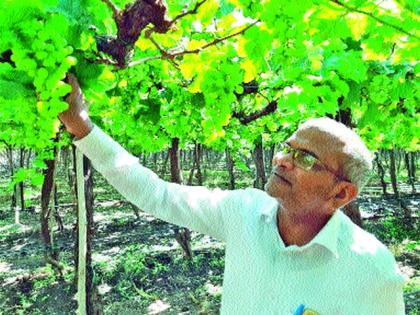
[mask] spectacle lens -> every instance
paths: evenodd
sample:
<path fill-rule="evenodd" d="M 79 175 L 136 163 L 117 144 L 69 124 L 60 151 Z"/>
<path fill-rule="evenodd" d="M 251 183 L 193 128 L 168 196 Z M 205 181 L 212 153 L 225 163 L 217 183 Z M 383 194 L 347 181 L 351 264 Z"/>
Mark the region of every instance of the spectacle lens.
<path fill-rule="evenodd" d="M 283 142 L 280 146 L 280 150 L 282 154 L 286 155 L 290 153 L 291 153 L 294 163 L 299 167 L 308 171 L 312 169 L 315 164 L 316 164 L 317 160 L 315 157 L 306 152 L 296 149 L 295 149 L 284 143 Z"/>
<path fill-rule="evenodd" d="M 337 178 L 344 181 L 352 182 L 344 177 L 338 175 L 334 172 L 330 170 L 320 161 L 314 156 L 306 152 L 292 147 L 286 143 L 280 143 L 280 151 L 282 155 L 286 155 L 290 153 L 294 163 L 296 166 L 307 171 L 313 170 L 318 171 L 325 170 L 331 173 Z"/>

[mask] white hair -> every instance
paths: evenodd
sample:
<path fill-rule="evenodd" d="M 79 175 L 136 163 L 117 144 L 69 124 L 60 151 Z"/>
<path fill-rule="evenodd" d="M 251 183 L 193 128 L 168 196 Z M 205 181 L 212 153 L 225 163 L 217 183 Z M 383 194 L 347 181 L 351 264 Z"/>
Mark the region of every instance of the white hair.
<path fill-rule="evenodd" d="M 343 144 L 342 152 L 345 157 L 340 166 L 342 175 L 357 186 L 359 192 L 364 187 L 368 180 L 372 167 L 373 156 L 359 136 L 353 130 L 341 123 L 329 118 L 324 117 L 322 118 L 316 118 L 307 120 L 298 128 L 299 130 L 315 128 L 320 131 L 331 135 Z"/>

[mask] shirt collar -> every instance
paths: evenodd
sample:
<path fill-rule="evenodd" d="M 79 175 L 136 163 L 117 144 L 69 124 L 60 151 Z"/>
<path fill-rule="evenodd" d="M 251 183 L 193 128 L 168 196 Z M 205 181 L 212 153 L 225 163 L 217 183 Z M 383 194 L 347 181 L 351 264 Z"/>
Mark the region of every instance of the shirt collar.
<path fill-rule="evenodd" d="M 311 245 L 316 244 L 320 245 L 328 250 L 337 258 L 339 258 L 338 251 L 338 247 L 339 229 L 341 220 L 340 219 L 342 214 L 341 210 L 337 209 L 331 217 L 326 224 L 310 242 L 300 248 L 313 246 Z M 267 206 L 261 209 L 261 214 L 266 218 L 266 222 L 271 222 L 272 220 L 276 220 L 277 211 L 278 207 L 278 202 L 273 198 L 275 202 L 271 203 Z"/>
<path fill-rule="evenodd" d="M 340 210 L 336 210 L 329 220 L 326 224 L 310 242 L 309 244 L 317 244 L 322 246 L 329 250 L 337 259 L 339 257 L 338 252 L 338 242 L 340 222 L 341 212 Z"/>

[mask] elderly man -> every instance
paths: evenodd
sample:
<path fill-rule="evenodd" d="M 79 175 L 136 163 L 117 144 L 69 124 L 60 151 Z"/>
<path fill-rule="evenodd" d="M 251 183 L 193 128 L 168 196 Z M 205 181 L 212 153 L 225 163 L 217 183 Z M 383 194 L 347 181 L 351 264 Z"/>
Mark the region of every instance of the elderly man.
<path fill-rule="evenodd" d="M 402 293 L 404 278 L 399 272 L 394 258 L 387 248 L 374 237 L 354 224 L 338 209 L 354 199 L 365 182 L 371 167 L 371 157 L 366 147 L 355 133 L 343 125 L 327 118 L 313 119 L 306 122 L 282 145 L 281 152 L 274 157 L 272 174 L 266 186 L 266 192 L 252 188 L 232 191 L 212 190 L 202 187 L 189 187 L 163 181 L 153 172 L 139 164 L 138 160 L 105 134 L 90 121 L 83 103 L 83 96 L 74 77 L 69 78 L 74 89 L 67 99 L 71 107 L 60 116 L 68 131 L 77 137 L 75 144 L 92 162 L 94 166 L 122 195 L 142 209 L 164 220 L 214 237 L 226 243 L 225 267 L 221 314 L 250 314 L 395 315 L 404 314 L 404 305 Z"/>

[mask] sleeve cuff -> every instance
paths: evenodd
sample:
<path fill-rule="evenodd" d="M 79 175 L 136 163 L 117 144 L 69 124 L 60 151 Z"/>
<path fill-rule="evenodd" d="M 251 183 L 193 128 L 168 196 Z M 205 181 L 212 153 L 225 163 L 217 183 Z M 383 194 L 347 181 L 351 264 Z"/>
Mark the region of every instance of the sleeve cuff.
<path fill-rule="evenodd" d="M 120 144 L 115 141 L 97 126 L 93 124 L 93 127 L 89 134 L 82 138 L 73 142 L 76 147 L 90 160 L 95 164 L 105 164 L 109 166 L 119 167 L 122 164 L 126 165 L 131 164 L 138 163 L 138 159 L 125 150 Z"/>

